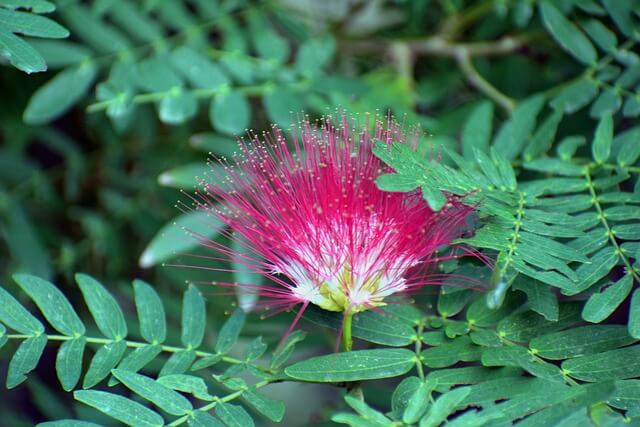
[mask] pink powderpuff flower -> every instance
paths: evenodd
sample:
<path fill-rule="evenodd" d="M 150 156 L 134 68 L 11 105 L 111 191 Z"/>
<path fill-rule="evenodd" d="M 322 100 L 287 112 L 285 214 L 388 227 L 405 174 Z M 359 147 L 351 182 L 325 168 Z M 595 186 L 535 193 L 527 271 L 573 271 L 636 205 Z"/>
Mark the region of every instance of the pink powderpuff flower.
<path fill-rule="evenodd" d="M 223 244 L 194 233 L 201 244 L 218 252 L 218 256 L 202 258 L 230 260 L 244 264 L 251 272 L 268 277 L 273 284 L 260 287 L 233 283 L 215 283 L 225 286 L 242 287 L 243 291 L 262 295 L 262 304 L 283 309 L 302 304 L 294 325 L 309 303 L 329 311 L 342 312 L 349 315 L 385 305 L 392 295 L 411 292 L 426 285 L 443 283 L 445 275 L 429 273 L 429 267 L 448 257 L 436 255 L 438 250 L 448 245 L 463 232 L 466 218 L 474 210 L 454 196 L 447 194 L 448 202 L 440 211 L 434 213 L 418 192 L 396 193 L 380 191 L 375 182 L 378 176 L 392 171 L 372 153 L 374 143 L 390 144 L 396 142 L 415 145 L 420 134 L 413 132 L 409 139 L 394 121 L 376 122 L 373 130 L 359 129 L 342 116 L 337 127 L 329 117 L 314 124 L 305 119 L 293 130 L 290 144 L 277 128 L 260 138 L 254 135 L 249 142 L 241 141 L 234 167 L 223 161 L 212 169 L 213 180 L 201 179 L 201 188 L 192 199 L 196 208 L 206 210 L 224 225 L 224 233 L 246 249 L 240 253 Z"/>

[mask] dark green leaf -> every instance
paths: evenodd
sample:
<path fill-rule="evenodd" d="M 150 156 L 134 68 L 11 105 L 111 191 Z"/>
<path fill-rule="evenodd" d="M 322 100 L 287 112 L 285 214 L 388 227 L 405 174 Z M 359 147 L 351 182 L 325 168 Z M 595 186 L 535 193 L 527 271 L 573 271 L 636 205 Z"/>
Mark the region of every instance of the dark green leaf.
<path fill-rule="evenodd" d="M 530 343 L 529 346 L 534 353 L 542 357 L 549 359 L 558 360 L 597 353 L 613 349 L 627 345 L 635 341 L 628 333 L 625 327 L 621 325 L 593 325 L 573 328 L 566 331 L 558 332 L 534 338 Z"/>
<path fill-rule="evenodd" d="M 498 333 L 505 338 L 519 342 L 527 342 L 533 337 L 565 328 L 570 325 L 580 321 L 580 313 L 581 305 L 577 303 L 565 303 L 560 305 L 558 320 L 557 322 L 551 322 L 547 320 L 542 316 L 534 312 L 530 311 L 512 314 L 498 323 Z"/>
<path fill-rule="evenodd" d="M 591 146 L 591 150 L 594 160 L 599 163 L 603 163 L 608 159 L 611 152 L 611 143 L 613 140 L 613 120 L 610 115 L 606 115 L 601 118 L 595 133 L 593 136 L 593 143 Z"/>
<path fill-rule="evenodd" d="M 412 424 L 417 422 L 427 409 L 430 403 L 429 397 L 433 387 L 425 382 L 421 382 L 409 398 L 406 405 L 402 418 L 403 423 L 408 424 Z"/>
<path fill-rule="evenodd" d="M 530 142 L 526 147 L 523 153 L 523 158 L 527 161 L 537 158 L 546 153 L 551 147 L 553 143 L 559 123 L 560 123 L 563 117 L 562 112 L 555 112 L 550 114 L 533 135 Z"/>
<path fill-rule="evenodd" d="M 69 36 L 69 31 L 49 18 L 30 13 L 13 11 L 2 8 L 0 11 L 0 25 L 5 30 L 29 36 L 48 38 L 64 38 Z"/>
<path fill-rule="evenodd" d="M 183 46 L 171 52 L 171 61 L 173 65 L 189 82 L 194 88 L 211 89 L 218 89 L 224 85 L 229 84 L 229 80 L 223 72 L 220 67 L 215 64 L 199 53 L 187 46 Z"/>
<path fill-rule="evenodd" d="M 543 316 L 550 321 L 558 321 L 559 310 L 558 301 L 556 296 L 551 287 L 538 281 L 523 279 L 525 278 L 519 278 L 513 285 L 513 289 L 524 291 L 527 295 L 527 301 L 530 309 Z"/>
<path fill-rule="evenodd" d="M 436 347 L 429 348 L 421 353 L 421 357 L 425 365 L 432 368 L 439 368 L 453 365 L 460 361 L 472 361 L 479 360 L 482 352 L 482 347 L 473 344 L 468 336 L 460 336 L 450 342 L 445 343 Z"/>
<path fill-rule="evenodd" d="M 335 51 L 335 40 L 330 36 L 325 36 L 321 38 L 310 39 L 301 44 L 296 55 L 295 64 L 297 70 L 305 74 L 313 75 L 321 73 L 322 69 L 330 62 L 334 55 Z"/>
<path fill-rule="evenodd" d="M 164 425 L 164 420 L 159 414 L 147 408 L 140 404 L 122 396 L 102 391 L 86 390 L 82 390 L 74 392 L 74 398 L 127 425 L 134 427 L 160 427 Z"/>
<path fill-rule="evenodd" d="M 288 129 L 293 124 L 297 121 L 296 114 L 303 110 L 304 105 L 302 100 L 298 94 L 285 87 L 278 87 L 266 93 L 263 97 L 263 102 L 268 116 L 271 121 L 284 129 Z"/>
<path fill-rule="evenodd" d="M 598 323 L 609 317 L 626 298 L 631 290 L 633 283 L 633 279 L 631 275 L 625 275 L 624 277 L 597 293 L 593 293 L 583 308 L 582 315 L 584 320 L 594 323 Z"/>
<path fill-rule="evenodd" d="M 462 152 L 464 157 L 469 160 L 474 160 L 473 149 L 476 149 L 482 152 L 487 152 L 489 147 L 489 142 L 491 137 L 493 114 L 494 108 L 492 103 L 488 101 L 483 101 L 476 106 L 465 122 L 462 132 Z"/>
<path fill-rule="evenodd" d="M 171 389 L 191 394 L 195 397 L 202 400 L 214 400 L 213 396 L 209 395 L 208 389 L 203 379 L 192 375 L 175 374 L 173 375 L 166 375 L 157 379 L 157 383 L 161 384 Z"/>
<path fill-rule="evenodd" d="M 582 23 L 582 26 L 588 34 L 600 48 L 609 53 L 614 53 L 617 48 L 617 39 L 615 34 L 599 21 L 595 19 L 590 19 Z"/>
<path fill-rule="evenodd" d="M 141 255 L 138 264 L 145 269 L 170 259 L 180 253 L 186 253 L 199 245 L 199 239 L 212 239 L 221 231 L 222 223 L 207 211 L 201 210 L 196 210 L 180 215 L 159 230 Z M 166 185 L 181 187 L 186 180 L 189 186 L 193 186 L 196 182 L 196 176 L 208 170 L 207 165 L 197 164 L 197 166 L 188 170 L 172 170 L 161 175 L 159 179 Z"/>
<path fill-rule="evenodd" d="M 136 372 L 143 368 L 157 357 L 161 353 L 162 349 L 161 345 L 157 344 L 151 344 L 139 347 L 127 354 L 118 365 L 118 370 L 125 370 L 133 372 Z"/>
<path fill-rule="evenodd" d="M 153 403 L 167 413 L 178 416 L 184 415 L 194 408 L 187 399 L 178 393 L 148 377 L 128 371 L 115 369 L 112 372 L 115 377 L 136 394 Z"/>
<path fill-rule="evenodd" d="M 349 395 L 345 395 L 345 400 L 348 405 L 363 418 L 367 422 L 377 426 L 386 426 L 391 424 L 391 420 L 387 418 L 381 413 L 374 409 L 362 400 L 355 397 Z"/>
<path fill-rule="evenodd" d="M 166 338 L 166 324 L 165 313 L 162 301 L 157 293 L 152 286 L 141 280 L 134 280 L 133 283 L 136 307 L 138 317 L 140 324 L 140 331 L 143 338 L 148 342 L 155 344 L 161 344 Z"/>
<path fill-rule="evenodd" d="M 272 359 L 270 365 L 271 369 L 276 369 L 286 362 L 293 352 L 297 343 L 303 340 L 306 336 L 306 332 L 299 330 L 294 331 L 274 350 Z"/>
<path fill-rule="evenodd" d="M 343 353 L 337 353 L 315 357 L 297 363 L 286 368 L 285 373 L 289 376 L 302 381 L 325 382 L 343 382 L 394 377 L 408 372 L 416 363 L 416 354 L 406 349 L 376 349 L 374 350 L 362 350 Z"/>
<path fill-rule="evenodd" d="M 17 386 L 27 379 L 26 375 L 36 367 L 47 343 L 47 335 L 39 335 L 29 338 L 22 342 L 11 359 L 7 370 L 6 387 L 10 389 Z"/>
<path fill-rule="evenodd" d="M 599 88 L 595 80 L 588 78 L 582 78 L 566 86 L 551 100 L 550 105 L 555 109 L 566 113 L 571 114 L 579 110 L 595 98 L 599 91 Z"/>
<path fill-rule="evenodd" d="M 243 407 L 227 403 L 221 402 L 215 407 L 215 413 L 223 422 L 228 427 L 253 427 L 255 424 L 252 418 Z"/>
<path fill-rule="evenodd" d="M 500 129 L 494 140 L 493 145 L 496 151 L 502 154 L 502 156 L 508 160 L 512 160 L 517 157 L 528 139 L 535 126 L 536 116 L 544 104 L 544 98 L 539 95 L 530 98 L 520 103 L 514 112 L 510 120 L 505 123 Z"/>
<path fill-rule="evenodd" d="M 214 98 L 211 103 L 209 115 L 211 123 L 217 131 L 231 135 L 237 135 L 246 131 L 249 125 L 250 113 L 250 107 L 245 95 L 238 91 L 230 90 L 222 93 Z"/>
<path fill-rule="evenodd" d="M 604 381 L 614 379 L 621 379 L 632 378 L 640 376 L 640 345 L 633 346 L 591 355 L 584 356 L 566 360 L 562 364 L 562 369 L 574 378 L 589 382 Z"/>
<path fill-rule="evenodd" d="M 618 262 L 619 257 L 614 248 L 610 246 L 607 246 L 599 251 L 590 258 L 590 263 L 582 264 L 576 271 L 580 280 L 575 289 L 570 294 L 574 294 L 582 291 L 588 288 L 599 280 L 607 275 Z"/>
<path fill-rule="evenodd" d="M 9 59 L 10 63 L 17 68 L 29 74 L 35 72 L 45 71 L 47 67 L 45 62 L 41 55 L 30 45 L 20 38 L 3 28 L 0 32 L 0 55 Z"/>
<path fill-rule="evenodd" d="M 28 104 L 24 112 L 24 121 L 31 124 L 40 124 L 49 122 L 59 117 L 65 113 L 85 96 L 92 84 L 98 71 L 95 65 L 87 62 L 77 67 L 69 68 L 62 71 L 35 92 L 30 99 Z"/>
<path fill-rule="evenodd" d="M 212 416 L 205 412 L 195 410 L 191 415 L 188 420 L 188 425 L 191 427 L 225 427 L 222 423 Z"/>
<path fill-rule="evenodd" d="M 197 348 L 201 345 L 204 335 L 204 330 L 206 322 L 206 318 L 205 303 L 201 293 L 195 286 L 191 285 L 184 294 L 182 312 L 182 331 L 181 340 L 184 346 L 191 350 Z"/>
<path fill-rule="evenodd" d="M 591 117 L 597 118 L 601 118 L 607 115 L 612 115 L 616 113 L 622 104 L 622 100 L 619 92 L 617 89 L 605 88 L 598 97 L 591 107 L 590 112 Z"/>
<path fill-rule="evenodd" d="M 504 366 L 521 367 L 534 376 L 555 382 L 564 383 L 563 375 L 558 367 L 535 358 L 530 351 L 523 347 L 517 346 L 504 346 L 500 347 L 489 348 L 483 352 L 481 361 L 484 366 Z"/>
<path fill-rule="evenodd" d="M 21 333 L 27 335 L 39 335 L 44 333 L 44 325 L 30 313 L 10 294 L 6 291 L 4 287 L 0 287 L 0 322 Z"/>
<path fill-rule="evenodd" d="M 83 389 L 91 388 L 109 375 L 112 369 L 116 366 L 123 356 L 126 349 L 126 344 L 124 340 L 120 340 L 109 343 L 101 347 L 96 353 L 91 361 L 89 368 L 83 380 Z"/>
<path fill-rule="evenodd" d="M 543 22 L 545 26 L 559 44 L 570 54 L 580 61 L 587 65 L 591 65 L 595 63 L 597 59 L 597 52 L 591 43 L 583 33 L 560 12 L 552 2 L 545 0 L 539 4 Z"/>
<path fill-rule="evenodd" d="M 219 332 L 215 347 L 216 353 L 227 353 L 233 346 L 235 344 L 244 325 L 246 314 L 241 309 L 237 309 L 227 320 L 222 327 Z"/>
<path fill-rule="evenodd" d="M 87 339 L 83 336 L 63 342 L 59 349 L 56 358 L 56 372 L 63 389 L 67 391 L 74 389 L 80 377 L 82 370 L 82 363 L 86 340 Z"/>
<path fill-rule="evenodd" d="M 258 412 L 274 422 L 281 422 L 285 412 L 285 404 L 281 401 L 268 398 L 260 394 L 253 389 L 248 389 L 242 395 L 246 402 L 254 408 Z"/>
<path fill-rule="evenodd" d="M 637 288 L 633 294 L 631 300 L 629 311 L 628 328 L 628 332 L 632 337 L 640 339 L 640 292 Z"/>
<path fill-rule="evenodd" d="M 162 368 L 158 376 L 160 377 L 166 375 L 181 374 L 187 371 L 191 366 L 196 358 L 196 354 L 194 350 L 183 350 L 175 353 L 169 358 Z"/>
<path fill-rule="evenodd" d="M 75 278 L 82 292 L 83 296 L 96 323 L 103 335 L 116 341 L 127 337 L 127 327 L 123 312 L 114 297 L 107 291 L 103 285 L 91 277 L 85 274 L 76 274 Z"/>
<path fill-rule="evenodd" d="M 158 107 L 159 118 L 162 122 L 173 125 L 181 124 L 192 118 L 197 113 L 198 107 L 197 99 L 191 92 L 179 87 L 173 87 L 162 99 Z"/>
<path fill-rule="evenodd" d="M 23 274 L 16 274 L 12 277 L 19 285 L 30 297 L 36 304 L 50 324 L 59 332 L 65 335 L 70 336 L 83 335 L 85 332 L 85 327 L 68 300 L 57 287 L 49 282 L 34 276 Z"/>
<path fill-rule="evenodd" d="M 450 391 L 438 397 L 429 409 L 424 419 L 420 420 L 420 427 L 438 427 L 451 413 L 455 412 L 455 408 L 468 396 L 471 390 L 469 387 L 461 387 Z"/>

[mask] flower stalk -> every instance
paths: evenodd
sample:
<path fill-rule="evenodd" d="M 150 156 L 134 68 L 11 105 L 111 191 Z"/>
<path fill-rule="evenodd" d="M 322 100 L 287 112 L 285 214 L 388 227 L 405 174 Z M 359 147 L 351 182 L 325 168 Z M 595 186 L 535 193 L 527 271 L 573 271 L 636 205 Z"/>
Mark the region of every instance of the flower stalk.
<path fill-rule="evenodd" d="M 342 338 L 343 347 L 343 351 L 348 352 L 352 350 L 353 341 L 352 336 L 352 324 L 354 312 L 350 310 L 345 312 L 343 329 Z"/>

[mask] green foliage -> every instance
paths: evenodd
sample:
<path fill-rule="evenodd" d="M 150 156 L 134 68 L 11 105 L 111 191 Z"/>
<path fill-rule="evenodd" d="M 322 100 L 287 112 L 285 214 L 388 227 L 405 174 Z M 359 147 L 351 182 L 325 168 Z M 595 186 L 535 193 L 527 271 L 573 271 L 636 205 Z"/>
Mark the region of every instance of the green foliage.
<path fill-rule="evenodd" d="M 321 9 L 314 1 L 78 1 L 0 0 L 0 54 L 5 60 L 0 83 L 3 95 L 0 158 L 0 234 L 4 243 L 0 300 L 0 366 L 7 389 L 0 404 L 4 424 L 55 426 L 141 425 L 249 426 L 275 422 L 309 426 L 311 417 L 354 426 L 593 426 L 634 425 L 640 421 L 640 125 L 639 11 L 637 2 L 613 0 L 525 1 L 352 2 Z M 369 113 L 390 111 L 404 126 L 421 125 L 431 136 L 421 138 L 416 151 L 403 144 L 376 144 L 375 153 L 389 166 L 376 182 L 382 190 L 419 193 L 434 210 L 441 210 L 455 194 L 477 210 L 469 231 L 457 243 L 488 257 L 490 268 L 471 256 L 441 263 L 442 273 L 454 273 L 443 286 L 354 316 L 352 330 L 357 349 L 347 353 L 332 352 L 333 341 L 343 326 L 344 316 L 309 306 L 295 331 L 283 337 L 290 314 L 262 319 L 244 312 L 261 306 L 253 294 L 227 298 L 205 285 L 214 281 L 265 286 L 243 262 L 205 258 L 197 242 L 229 243 L 229 232 L 207 212 L 192 210 L 191 201 L 176 191 L 221 178 L 218 158 L 233 164 L 237 136 L 252 128 L 259 133 L 274 123 L 286 130 L 306 113 L 312 118 L 346 109 L 363 125 Z M 194 262 L 183 254 L 195 254 L 202 272 L 177 268 Z M 318 393 L 310 383 L 321 383 L 339 392 Z M 251 259 L 236 239 L 231 244 Z M 101 282 L 76 270 L 105 278 Z"/>

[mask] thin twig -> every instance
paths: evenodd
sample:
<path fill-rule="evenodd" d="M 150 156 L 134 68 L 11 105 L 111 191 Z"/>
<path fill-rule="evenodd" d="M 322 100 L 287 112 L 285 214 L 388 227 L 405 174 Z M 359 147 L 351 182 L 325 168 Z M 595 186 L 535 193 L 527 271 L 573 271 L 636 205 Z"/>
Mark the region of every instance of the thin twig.
<path fill-rule="evenodd" d="M 477 89 L 492 99 L 498 104 L 510 112 L 514 110 L 516 103 L 513 99 L 502 93 L 483 77 L 476 69 L 473 65 L 471 58 L 467 50 L 461 49 L 455 54 L 456 61 L 468 81 Z"/>

